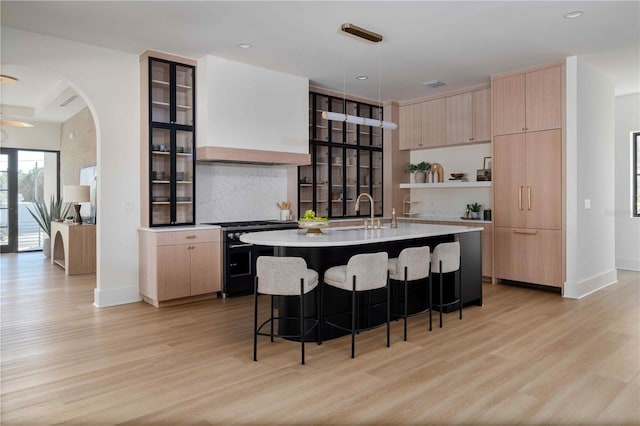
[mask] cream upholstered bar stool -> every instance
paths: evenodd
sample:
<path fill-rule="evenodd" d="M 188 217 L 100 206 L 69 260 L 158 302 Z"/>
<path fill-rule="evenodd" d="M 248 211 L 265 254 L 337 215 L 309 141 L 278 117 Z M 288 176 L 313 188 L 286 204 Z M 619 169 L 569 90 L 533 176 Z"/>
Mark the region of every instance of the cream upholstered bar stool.
<path fill-rule="evenodd" d="M 308 268 L 304 258 L 291 257 L 259 256 L 257 260 L 254 293 L 254 328 L 253 359 L 257 362 L 257 335 L 269 336 L 273 343 L 275 337 L 301 338 L 301 363 L 305 365 L 305 336 L 317 326 L 318 318 L 306 318 L 304 310 L 304 296 L 318 286 L 318 273 L 314 270 Z M 300 317 L 288 317 L 274 316 L 274 296 L 298 296 L 300 301 Z M 274 334 L 274 320 L 298 320 L 300 333 L 293 335 Z M 258 328 L 258 298 L 260 294 L 271 295 L 270 319 L 263 322 Z M 269 323 L 271 332 L 267 333 L 261 331 Z M 314 324 L 307 329 L 305 323 L 310 321 Z"/>
<path fill-rule="evenodd" d="M 439 309 L 439 325 L 441 329 L 443 325 L 442 311 L 443 306 L 447 306 L 459 304 L 459 319 L 462 319 L 462 305 L 463 301 L 462 294 L 462 283 L 460 267 L 460 244 L 457 242 L 440 243 L 434 248 L 431 259 L 431 273 L 439 273 L 439 303 L 436 305 Z M 458 290 L 458 297 L 447 303 L 443 303 L 443 274 L 452 272 L 456 272 L 455 276 L 454 287 L 457 281 Z"/>
<path fill-rule="evenodd" d="M 389 267 L 390 279 L 393 281 L 398 281 L 403 283 L 403 313 L 396 315 L 404 320 L 404 340 L 407 341 L 407 317 L 415 315 L 424 312 L 429 311 L 429 330 L 431 331 L 432 327 L 431 304 L 431 278 L 429 273 L 430 267 L 430 249 L 427 245 L 423 247 L 412 247 L 403 249 L 397 258 L 393 258 L 389 259 Z M 424 279 L 427 278 L 427 308 L 418 312 L 408 314 L 408 283 L 411 282 Z"/>
<path fill-rule="evenodd" d="M 386 288 L 386 315 L 387 337 L 387 347 L 390 347 L 390 293 L 388 263 L 388 255 L 386 252 L 359 254 L 353 255 L 346 265 L 335 266 L 327 269 L 324 275 L 324 284 L 343 290 L 351 292 L 351 328 L 333 322 L 330 318 L 324 320 L 326 324 L 343 330 L 351 332 L 351 358 L 355 358 L 355 336 L 357 332 L 368 330 L 383 325 L 381 324 L 357 328 L 357 320 L 359 312 L 357 300 L 357 294 L 383 288 Z M 323 320 L 322 313 L 319 320 Z M 322 299 L 319 304 L 322 308 Z"/>

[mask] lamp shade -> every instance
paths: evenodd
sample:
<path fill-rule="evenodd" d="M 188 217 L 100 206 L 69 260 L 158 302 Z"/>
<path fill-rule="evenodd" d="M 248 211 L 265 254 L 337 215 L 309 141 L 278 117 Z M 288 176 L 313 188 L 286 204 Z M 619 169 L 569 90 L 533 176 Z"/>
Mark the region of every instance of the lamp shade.
<path fill-rule="evenodd" d="M 65 185 L 63 189 L 63 198 L 64 202 L 74 203 L 85 202 L 90 202 L 90 185 Z"/>

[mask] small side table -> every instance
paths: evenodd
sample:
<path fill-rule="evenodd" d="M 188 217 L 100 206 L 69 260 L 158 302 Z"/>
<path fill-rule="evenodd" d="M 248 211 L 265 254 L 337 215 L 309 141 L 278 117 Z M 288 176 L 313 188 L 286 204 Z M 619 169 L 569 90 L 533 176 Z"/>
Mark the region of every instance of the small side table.
<path fill-rule="evenodd" d="M 51 221 L 51 263 L 56 264 L 62 267 L 67 275 L 94 273 L 96 272 L 96 225 L 90 224 L 76 225 Z"/>

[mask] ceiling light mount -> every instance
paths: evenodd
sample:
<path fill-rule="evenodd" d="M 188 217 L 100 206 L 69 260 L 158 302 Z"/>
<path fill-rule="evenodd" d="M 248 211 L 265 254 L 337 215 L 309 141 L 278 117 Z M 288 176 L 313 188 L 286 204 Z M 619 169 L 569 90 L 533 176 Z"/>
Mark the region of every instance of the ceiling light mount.
<path fill-rule="evenodd" d="M 248 49 L 252 47 L 252 44 L 244 42 L 239 42 L 241 43 L 237 43 L 236 46 L 243 49 Z"/>
<path fill-rule="evenodd" d="M 438 80 L 432 80 L 421 83 L 421 85 L 426 87 L 433 88 L 440 87 L 446 85 L 446 83 L 442 81 Z"/>
<path fill-rule="evenodd" d="M 383 40 L 383 36 L 374 32 L 368 30 L 350 23 L 346 23 L 341 25 L 341 31 L 345 32 L 368 41 L 375 43 L 381 42 Z"/>
<path fill-rule="evenodd" d="M 583 11 L 579 10 L 573 10 L 575 11 L 571 11 L 564 14 L 563 17 L 567 19 L 572 19 L 577 18 L 583 15 L 584 13 Z"/>
<path fill-rule="evenodd" d="M 368 76 L 364 75 L 360 75 L 356 76 L 356 79 L 359 80 L 367 80 L 368 78 Z"/>

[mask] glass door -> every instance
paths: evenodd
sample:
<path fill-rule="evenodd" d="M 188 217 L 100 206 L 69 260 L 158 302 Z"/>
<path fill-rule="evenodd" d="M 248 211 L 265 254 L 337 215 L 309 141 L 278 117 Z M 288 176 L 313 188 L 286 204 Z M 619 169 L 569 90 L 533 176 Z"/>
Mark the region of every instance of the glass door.
<path fill-rule="evenodd" d="M 42 250 L 48 236 L 31 214 L 30 211 L 37 213 L 37 204 L 45 205 L 49 212 L 51 200 L 59 198 L 59 153 L 50 151 L 40 151 L 9 149 L 3 149 L 0 155 L 0 244 L 2 252 L 10 252 Z"/>
<path fill-rule="evenodd" d="M 16 179 L 17 175 L 15 172 L 16 168 L 16 151 L 2 149 L 0 155 L 0 252 L 4 253 L 16 251 L 17 233 L 17 228 L 15 225 L 17 221 L 16 190 Z M 9 172 L 14 170 L 14 173 Z"/>

